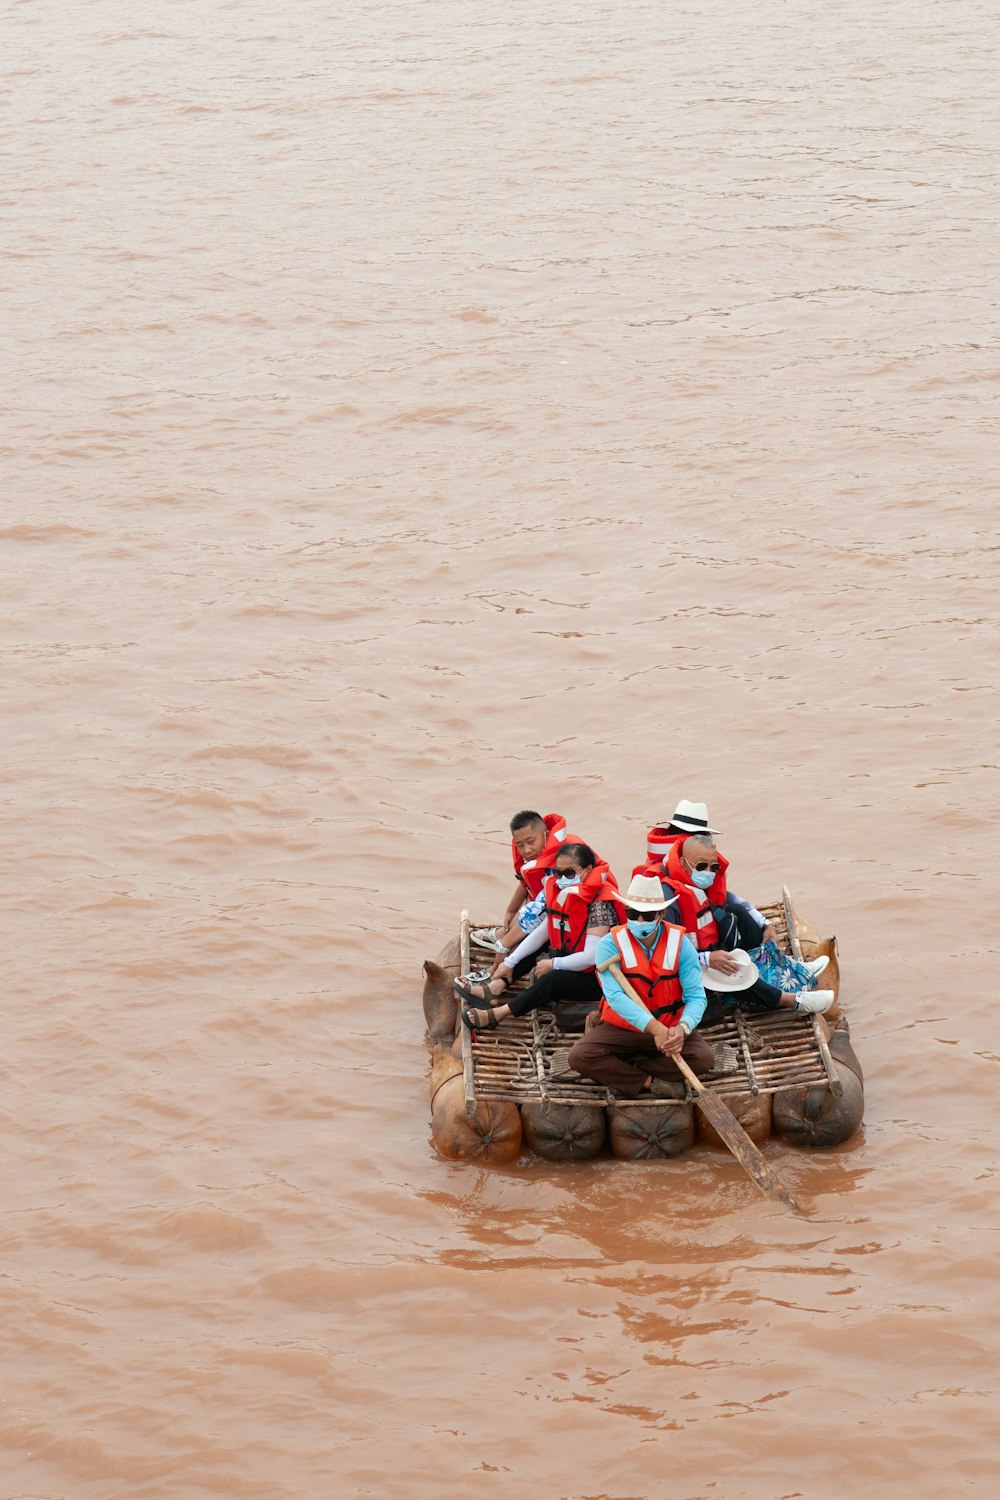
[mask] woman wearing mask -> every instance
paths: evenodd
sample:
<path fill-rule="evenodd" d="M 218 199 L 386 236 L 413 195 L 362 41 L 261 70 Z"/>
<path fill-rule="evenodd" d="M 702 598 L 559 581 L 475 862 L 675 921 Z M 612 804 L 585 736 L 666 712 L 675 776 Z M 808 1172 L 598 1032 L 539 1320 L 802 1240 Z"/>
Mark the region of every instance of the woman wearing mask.
<path fill-rule="evenodd" d="M 509 1015 L 522 1016 L 539 1007 L 572 1003 L 577 1016 L 597 1007 L 602 991 L 594 969 L 598 940 L 624 918 L 625 908 L 613 873 L 586 843 L 563 843 L 552 872 L 545 882 L 545 922 L 529 933 L 503 961 L 490 980 L 472 986 L 456 980 L 456 990 L 466 1000 L 490 1002 L 501 997 L 513 979 L 521 977 L 534 964 L 535 983 L 500 1006 L 484 1005 L 463 1010 L 462 1020 L 471 1030 L 491 1029 Z M 547 943 L 548 955 L 534 960 Z"/>
<path fill-rule="evenodd" d="M 597 950 L 597 963 L 614 962 L 639 998 L 629 996 L 610 969 L 599 972 L 603 994 L 599 1023 L 571 1047 L 568 1067 L 630 1099 L 645 1095 L 676 1097 L 680 1073 L 673 1059 L 678 1053 L 699 1076 L 714 1068 L 714 1048 L 695 1031 L 705 1011 L 706 999 L 697 954 L 684 929 L 665 920 L 667 900 L 656 876 L 636 875 L 625 894 L 627 921 L 600 940 Z"/>

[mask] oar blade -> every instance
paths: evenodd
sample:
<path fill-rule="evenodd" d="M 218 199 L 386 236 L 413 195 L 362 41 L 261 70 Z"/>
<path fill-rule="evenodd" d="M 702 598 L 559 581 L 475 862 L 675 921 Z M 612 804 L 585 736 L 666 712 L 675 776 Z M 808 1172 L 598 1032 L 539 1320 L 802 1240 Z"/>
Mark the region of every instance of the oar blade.
<path fill-rule="evenodd" d="M 721 1098 L 706 1091 L 697 1095 L 695 1103 L 763 1194 L 775 1201 L 780 1201 L 800 1214 L 801 1209 L 785 1184 L 754 1144 Z"/>

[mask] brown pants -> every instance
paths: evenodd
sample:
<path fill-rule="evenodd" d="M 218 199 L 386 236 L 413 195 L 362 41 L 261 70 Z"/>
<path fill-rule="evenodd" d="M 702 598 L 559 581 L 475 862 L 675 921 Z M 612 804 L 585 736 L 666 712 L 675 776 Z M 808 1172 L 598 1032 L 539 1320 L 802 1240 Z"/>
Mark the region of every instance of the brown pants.
<path fill-rule="evenodd" d="M 629 1098 L 639 1097 L 646 1076 L 675 1080 L 682 1076 L 673 1059 L 659 1052 L 650 1034 L 624 1029 L 609 1022 L 600 1022 L 575 1043 L 569 1052 L 568 1063 L 573 1069 Z M 696 1030 L 685 1040 L 681 1055 L 695 1073 L 701 1075 L 710 1071 L 714 1064 L 714 1049 Z"/>

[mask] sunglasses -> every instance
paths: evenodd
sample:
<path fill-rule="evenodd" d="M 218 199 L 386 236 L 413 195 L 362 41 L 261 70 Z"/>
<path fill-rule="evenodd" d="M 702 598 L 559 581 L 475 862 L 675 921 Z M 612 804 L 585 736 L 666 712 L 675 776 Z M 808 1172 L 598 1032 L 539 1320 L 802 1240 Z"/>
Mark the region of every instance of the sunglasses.
<path fill-rule="evenodd" d="M 662 919 L 663 914 L 663 908 L 652 911 L 644 911 L 626 907 L 626 915 L 629 920 L 645 921 Z"/>
<path fill-rule="evenodd" d="M 691 869 L 701 872 L 708 870 L 715 872 L 719 870 L 720 867 L 718 862 L 711 863 L 706 861 L 702 861 L 695 864 L 691 865 Z"/>
<path fill-rule="evenodd" d="M 572 867 L 566 868 L 562 868 L 555 866 L 553 872 L 557 878 L 574 877 L 582 872 Z"/>

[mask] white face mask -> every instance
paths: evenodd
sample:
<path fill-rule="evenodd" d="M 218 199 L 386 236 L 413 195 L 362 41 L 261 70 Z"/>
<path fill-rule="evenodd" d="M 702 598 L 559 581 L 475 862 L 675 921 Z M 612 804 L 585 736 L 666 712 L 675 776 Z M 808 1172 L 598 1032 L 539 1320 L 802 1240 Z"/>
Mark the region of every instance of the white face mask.
<path fill-rule="evenodd" d="M 580 883 L 581 877 L 580 873 L 576 872 L 573 876 L 556 877 L 557 883 L 560 889 L 566 889 L 574 887 Z"/>

